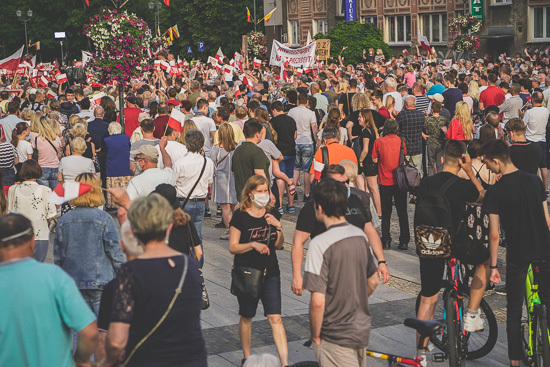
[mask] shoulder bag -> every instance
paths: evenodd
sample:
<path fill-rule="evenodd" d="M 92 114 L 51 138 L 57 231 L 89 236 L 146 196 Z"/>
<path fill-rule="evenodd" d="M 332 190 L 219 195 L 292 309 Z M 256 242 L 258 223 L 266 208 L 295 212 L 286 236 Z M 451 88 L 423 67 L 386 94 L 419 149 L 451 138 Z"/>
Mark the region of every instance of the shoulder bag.
<path fill-rule="evenodd" d="M 36 136 L 35 139 L 35 145 L 33 149 L 32 159 L 36 161 L 38 161 L 38 153 L 37 142 L 38 136 Z M 49 139 L 45 138 L 46 142 L 47 140 L 48 142 L 55 151 L 57 156 L 59 153 L 57 149 Z"/>
<path fill-rule="evenodd" d="M 419 186 L 420 182 L 420 174 L 417 168 L 413 167 L 408 164 L 404 164 L 404 140 L 405 139 L 401 138 L 401 142 L 399 159 L 399 163 L 398 167 L 394 171 L 396 177 L 398 189 L 402 191 L 410 191 L 415 188 Z"/>
<path fill-rule="evenodd" d="M 207 162 L 206 157 L 203 157 L 204 159 L 203 167 L 202 168 L 199 176 L 197 180 L 191 189 L 189 193 L 185 199 L 183 204 L 182 206 L 182 210 L 184 209 L 192 194 L 194 190 L 198 184 L 204 173 Z"/>
<path fill-rule="evenodd" d="M 138 343 L 133 349 L 129 355 L 125 360 L 122 365 L 123 367 L 127 366 L 127 365 L 139 347 L 156 331 L 165 320 L 172 308 L 175 302 L 182 290 L 183 285 L 185 280 L 188 268 L 188 262 L 187 258 L 184 254 L 183 257 L 184 261 L 182 274 L 178 285 L 176 289 L 173 297 L 167 309 L 161 318 L 156 324 Z"/>
<path fill-rule="evenodd" d="M 202 269 L 199 264 L 199 268 L 200 277 L 202 285 L 202 300 L 201 309 L 204 310 L 208 309 L 210 305 L 209 298 L 206 288 Z M 190 222 L 187 223 L 188 228 L 189 244 L 189 252 L 193 258 L 197 261 L 198 265 L 200 262 L 195 252 L 194 253 L 193 243 L 193 239 L 191 233 Z"/>
<path fill-rule="evenodd" d="M 251 267 L 243 266 L 233 266 L 232 273 L 231 289 L 230 290 L 232 294 L 238 297 L 244 297 L 252 299 L 259 299 L 261 296 L 266 273 L 267 271 L 267 266 L 269 255 L 265 254 L 265 259 L 264 270 L 259 270 Z M 269 247 L 271 234 L 271 226 L 269 225 L 267 246 Z M 254 249 L 250 251 L 255 251 Z"/>

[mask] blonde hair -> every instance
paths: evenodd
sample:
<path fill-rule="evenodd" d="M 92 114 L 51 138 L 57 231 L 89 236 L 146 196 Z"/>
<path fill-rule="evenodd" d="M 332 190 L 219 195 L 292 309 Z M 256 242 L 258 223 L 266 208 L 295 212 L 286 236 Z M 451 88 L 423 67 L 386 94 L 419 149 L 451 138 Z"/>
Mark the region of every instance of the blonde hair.
<path fill-rule="evenodd" d="M 480 92 L 478 83 L 474 80 L 471 80 L 469 84 L 468 95 L 477 101 L 479 101 L 480 96 Z"/>
<path fill-rule="evenodd" d="M 20 114 L 21 119 L 25 121 L 30 121 L 34 113 L 30 108 L 26 108 L 22 110 Z"/>
<path fill-rule="evenodd" d="M 39 112 L 34 112 L 30 120 L 31 132 L 38 133 L 39 131 L 39 122 L 41 116 L 42 118 L 42 114 Z"/>
<path fill-rule="evenodd" d="M 191 217 L 180 208 L 179 207 L 173 211 L 173 222 L 175 227 L 183 226 L 190 222 Z"/>
<path fill-rule="evenodd" d="M 236 148 L 237 144 L 235 140 L 233 128 L 228 124 L 222 123 L 218 130 L 218 137 L 219 145 L 229 152 L 234 150 Z"/>
<path fill-rule="evenodd" d="M 358 174 L 358 167 L 356 163 L 350 160 L 346 159 L 343 160 L 338 164 L 343 167 L 345 170 L 346 175 L 351 182 L 355 182 Z"/>
<path fill-rule="evenodd" d="M 80 117 L 78 115 L 74 114 L 70 116 L 69 121 L 69 125 L 71 128 L 75 126 L 76 124 L 80 122 Z"/>
<path fill-rule="evenodd" d="M 394 103 L 395 105 L 395 100 L 393 96 L 389 95 L 387 95 L 385 105 L 386 109 L 390 109 L 391 108 Z"/>
<path fill-rule="evenodd" d="M 109 135 L 114 135 L 123 133 L 122 132 L 122 128 L 121 124 L 115 121 L 109 124 L 108 129 Z"/>
<path fill-rule="evenodd" d="M 342 93 L 347 93 L 348 91 L 348 83 L 341 81 L 339 84 L 339 91 Z"/>
<path fill-rule="evenodd" d="M 461 124 L 464 134 L 467 140 L 471 140 L 473 136 L 473 122 L 470 115 L 469 110 L 469 106 L 466 102 L 458 101 L 456 107 L 455 114 L 453 118 L 458 119 Z"/>
<path fill-rule="evenodd" d="M 364 108 L 370 108 L 370 101 L 368 97 L 365 93 L 356 93 L 352 98 L 351 103 L 353 111 L 358 111 Z"/>
<path fill-rule="evenodd" d="M 92 186 L 91 190 L 83 195 L 75 199 L 70 201 L 70 205 L 78 207 L 98 207 L 105 204 L 105 199 L 100 188 L 102 183 L 100 178 L 95 174 L 87 172 L 81 174 L 76 177 L 75 181 L 86 184 Z"/>
<path fill-rule="evenodd" d="M 184 122 L 182 133 L 180 134 L 176 140 L 178 142 L 184 145 L 185 145 L 185 136 L 188 130 L 198 129 L 194 121 L 190 119 Z"/>
<path fill-rule="evenodd" d="M 82 154 L 86 151 L 87 147 L 85 140 L 81 137 L 76 137 L 71 141 L 70 145 L 72 152 L 78 154 Z"/>
<path fill-rule="evenodd" d="M 54 123 L 56 123 L 49 118 L 45 116 L 41 116 L 39 120 L 38 125 L 37 123 L 38 134 L 40 137 L 45 138 L 49 140 L 55 140 L 58 136 L 58 132 L 59 128 L 57 128 L 57 132 L 53 124 Z"/>
<path fill-rule="evenodd" d="M 74 137 L 76 137 L 85 138 L 85 137 L 87 133 L 87 128 L 85 124 L 81 123 L 77 123 L 73 126 L 72 131 L 72 133 Z"/>
<path fill-rule="evenodd" d="M 166 231 L 173 220 L 173 209 L 164 197 L 157 193 L 153 193 L 146 197 L 140 197 L 133 201 L 128 211 L 127 216 L 135 235 L 141 243 L 146 244 L 151 241 L 155 240 L 160 241 L 166 237 Z"/>
<path fill-rule="evenodd" d="M 245 211 L 249 209 L 253 206 L 252 200 L 249 195 L 258 187 L 262 185 L 266 185 L 269 191 L 270 189 L 268 180 L 264 176 L 256 175 L 252 175 L 247 181 L 242 191 L 242 200 L 240 205 L 240 209 Z M 269 201 L 265 210 L 269 212 L 274 206 Z"/>

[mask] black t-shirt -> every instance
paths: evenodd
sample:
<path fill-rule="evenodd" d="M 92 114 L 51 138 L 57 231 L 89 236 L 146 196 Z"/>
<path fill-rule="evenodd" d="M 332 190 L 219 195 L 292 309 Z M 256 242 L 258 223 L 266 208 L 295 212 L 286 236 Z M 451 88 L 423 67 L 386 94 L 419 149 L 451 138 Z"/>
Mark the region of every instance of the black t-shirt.
<path fill-rule="evenodd" d="M 378 130 L 383 129 L 384 123 L 385 125 L 386 118 L 379 113 L 379 112 L 375 110 L 371 110 L 375 124 Z"/>
<path fill-rule="evenodd" d="M 363 139 L 369 139 L 368 153 L 364 160 L 363 161 L 363 166 L 365 166 L 370 163 L 372 163 L 372 154 L 374 143 L 376 139 L 376 135 L 374 130 L 372 127 L 368 126 L 361 131 L 360 142 L 362 148 L 363 146 Z"/>
<path fill-rule="evenodd" d="M 239 243 L 259 242 L 267 245 L 268 241 L 268 237 L 269 227 L 264 217 L 259 218 L 255 218 L 245 211 L 237 209 L 233 214 L 230 225 L 238 229 L 241 233 Z M 245 266 L 260 270 L 263 270 L 266 265 L 266 256 L 267 258 L 267 270 L 266 277 L 280 276 L 280 272 L 276 254 L 275 243 L 277 238 L 278 232 L 274 227 L 271 227 L 271 231 L 269 247 L 270 255 L 261 254 L 254 249 L 242 254 L 235 254 L 234 261 L 234 266 Z M 278 220 L 281 216 L 274 207 L 270 212 Z"/>
<path fill-rule="evenodd" d="M 285 105 L 284 103 L 284 112 L 288 112 L 289 111 L 293 108 L 297 107 L 297 105 L 295 104 L 293 104 L 289 102 L 288 101 Z"/>
<path fill-rule="evenodd" d="M 111 313 L 116 286 L 116 279 L 113 279 L 103 288 L 97 320 L 98 329 L 107 331 L 109 327 L 111 317 Z"/>
<path fill-rule="evenodd" d="M 338 103 L 343 105 L 343 113 L 346 115 L 350 115 L 353 111 L 352 106 L 351 108 L 352 100 L 352 99 L 355 94 L 355 92 L 347 92 L 349 93 L 344 93 L 340 95 L 338 102 Z M 348 103 L 349 100 L 349 105 Z"/>
<path fill-rule="evenodd" d="M 175 250 L 187 255 L 191 255 L 190 249 L 195 246 L 200 245 L 201 242 L 194 224 L 190 221 L 187 225 L 179 226 L 174 226 L 170 234 L 169 239 L 168 245 Z"/>
<path fill-rule="evenodd" d="M 514 165 L 519 169 L 528 173 L 536 175 L 538 170 L 539 164 L 542 157 L 542 150 L 538 144 L 534 144 L 526 141 L 527 142 L 516 142 L 510 146 L 510 153 L 511 159 Z"/>
<path fill-rule="evenodd" d="M 295 143 L 294 135 L 297 129 L 295 120 L 291 117 L 285 114 L 282 114 L 272 118 L 270 122 L 273 128 L 277 133 L 277 142 L 276 146 L 281 152 L 283 156 L 296 156 Z"/>
<path fill-rule="evenodd" d="M 550 235 L 543 209 L 543 205 L 547 205 L 545 188 L 538 176 L 519 170 L 512 173 L 506 174 L 487 190 L 483 204 L 483 211 L 489 214 L 499 214 L 500 222 L 506 234 L 507 250 L 507 261 L 516 261 L 521 262 L 550 257 Z"/>
<path fill-rule="evenodd" d="M 450 204 L 453 227 L 453 232 L 457 230 L 458 225 L 465 215 L 466 207 L 466 202 L 475 202 L 479 196 L 479 192 L 474 184 L 469 180 L 458 178 L 458 180 L 452 184 L 446 192 L 446 197 Z M 421 197 L 423 193 L 437 190 L 448 180 L 456 176 L 454 174 L 447 172 L 442 172 L 435 175 L 425 177 L 421 182 L 418 192 L 419 197 Z"/>
<path fill-rule="evenodd" d="M 303 207 L 299 214 L 296 225 L 296 230 L 299 230 L 303 232 L 309 233 L 312 239 L 316 236 L 326 231 L 325 225 L 317 220 L 315 214 L 314 204 L 313 200 L 309 200 Z M 345 215 L 346 221 L 364 231 L 365 224 L 372 221 L 372 217 L 370 213 L 370 208 L 365 208 L 360 198 L 353 194 L 351 194 L 348 199 L 348 207 Z"/>

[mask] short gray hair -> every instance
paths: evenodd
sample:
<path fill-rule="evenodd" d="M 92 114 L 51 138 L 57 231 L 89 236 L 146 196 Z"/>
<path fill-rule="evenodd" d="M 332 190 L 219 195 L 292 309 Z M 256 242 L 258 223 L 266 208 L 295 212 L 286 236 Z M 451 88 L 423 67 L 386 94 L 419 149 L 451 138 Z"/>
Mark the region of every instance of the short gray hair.
<path fill-rule="evenodd" d="M 205 139 L 201 131 L 197 129 L 191 129 L 186 132 L 185 139 L 185 144 L 188 150 L 193 153 L 197 153 L 200 152 L 204 145 L 205 141 Z"/>
<path fill-rule="evenodd" d="M 412 96 L 408 96 L 405 100 L 405 105 L 410 107 L 414 107 L 416 104 L 416 97 Z"/>
<path fill-rule="evenodd" d="M 166 199 L 157 193 L 153 193 L 146 197 L 141 197 L 133 201 L 128 211 L 127 216 L 134 233 L 140 242 L 145 245 L 152 241 L 160 241 L 165 239 L 167 230 L 173 219 L 173 209 Z"/>
<path fill-rule="evenodd" d="M 338 139 L 340 138 L 339 133 L 339 129 L 338 129 L 334 127 L 326 127 L 323 129 L 322 138 L 323 139 L 327 140 L 334 139 Z"/>
<path fill-rule="evenodd" d="M 108 129 L 109 134 L 112 135 L 121 134 L 122 132 L 122 127 L 120 123 L 115 121 L 109 124 Z"/>
<path fill-rule="evenodd" d="M 121 227 L 120 234 L 121 240 L 125 250 L 126 254 L 130 256 L 138 256 L 144 253 L 144 249 L 139 243 L 137 239 L 134 235 L 131 228 L 130 222 L 126 220 Z"/>

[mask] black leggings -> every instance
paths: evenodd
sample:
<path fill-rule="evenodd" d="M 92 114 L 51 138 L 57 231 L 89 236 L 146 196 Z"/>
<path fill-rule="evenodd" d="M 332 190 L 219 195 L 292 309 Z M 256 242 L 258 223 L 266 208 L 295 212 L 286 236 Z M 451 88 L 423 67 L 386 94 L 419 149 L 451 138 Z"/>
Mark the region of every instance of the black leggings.
<path fill-rule="evenodd" d="M 507 323 L 508 353 L 510 360 L 522 360 L 524 355 L 522 339 L 521 326 L 522 308 L 525 298 L 526 277 L 529 263 L 516 263 L 507 258 L 506 275 Z M 539 288 L 539 296 L 542 302 L 547 308 L 547 312 L 550 307 L 550 258 L 543 262 L 536 262 L 540 269 L 537 277 Z"/>
<path fill-rule="evenodd" d="M 392 210 L 392 200 L 394 200 L 397 211 L 400 231 L 399 244 L 408 244 L 410 239 L 410 233 L 407 209 L 407 192 L 400 191 L 397 185 L 389 186 L 380 185 L 379 188 L 381 200 L 382 218 L 382 241 L 387 242 L 391 241 L 390 229 L 390 225 Z"/>

